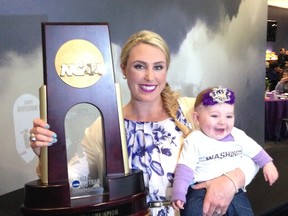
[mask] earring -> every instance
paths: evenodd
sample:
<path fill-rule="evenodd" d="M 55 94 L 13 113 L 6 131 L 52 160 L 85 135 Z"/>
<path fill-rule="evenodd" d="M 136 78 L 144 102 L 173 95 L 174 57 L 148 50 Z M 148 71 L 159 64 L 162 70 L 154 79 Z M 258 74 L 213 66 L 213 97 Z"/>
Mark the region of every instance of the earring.
<path fill-rule="evenodd" d="M 126 79 L 126 77 L 123 73 L 123 79 Z"/>

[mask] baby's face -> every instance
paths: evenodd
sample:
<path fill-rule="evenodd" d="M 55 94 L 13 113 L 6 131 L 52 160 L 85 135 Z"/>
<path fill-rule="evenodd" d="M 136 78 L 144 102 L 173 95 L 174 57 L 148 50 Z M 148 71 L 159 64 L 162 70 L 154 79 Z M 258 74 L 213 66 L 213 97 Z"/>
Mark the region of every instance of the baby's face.
<path fill-rule="evenodd" d="M 198 113 L 196 113 L 194 118 L 200 127 L 203 132 L 208 136 L 217 140 L 220 140 L 224 138 L 229 134 L 230 134 L 232 129 L 234 126 L 234 105 L 226 104 L 228 103 L 224 103 L 222 104 L 217 104 L 209 106 L 205 106 L 201 105 L 199 107 L 196 111 Z"/>

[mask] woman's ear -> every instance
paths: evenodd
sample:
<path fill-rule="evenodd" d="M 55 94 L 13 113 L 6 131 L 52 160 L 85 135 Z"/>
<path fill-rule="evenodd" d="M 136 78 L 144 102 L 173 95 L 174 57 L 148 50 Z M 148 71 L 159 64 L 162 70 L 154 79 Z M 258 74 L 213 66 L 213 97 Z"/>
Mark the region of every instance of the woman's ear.
<path fill-rule="evenodd" d="M 125 67 L 122 63 L 120 66 L 122 71 L 123 77 L 125 80 L 126 78 Z"/>
<path fill-rule="evenodd" d="M 125 68 L 126 67 L 122 64 L 120 64 L 120 68 L 121 68 L 123 74 L 124 74 Z"/>

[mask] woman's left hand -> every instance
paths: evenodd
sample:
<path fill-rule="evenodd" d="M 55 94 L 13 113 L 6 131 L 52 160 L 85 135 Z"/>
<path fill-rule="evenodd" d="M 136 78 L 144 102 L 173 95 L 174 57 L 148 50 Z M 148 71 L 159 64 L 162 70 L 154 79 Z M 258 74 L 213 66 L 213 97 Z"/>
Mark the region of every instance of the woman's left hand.
<path fill-rule="evenodd" d="M 206 194 L 204 198 L 203 207 L 203 216 L 214 216 L 219 215 L 217 216 L 223 215 L 226 213 L 227 209 L 235 194 L 235 186 L 231 180 L 226 176 L 221 176 L 214 179 L 204 182 L 193 185 L 193 189 L 201 189 L 205 188 L 206 190 Z M 240 169 L 236 169 L 235 171 L 229 172 L 229 174 L 237 184 L 238 185 L 242 187 L 242 185 L 245 181 L 245 177 L 243 173 Z"/>

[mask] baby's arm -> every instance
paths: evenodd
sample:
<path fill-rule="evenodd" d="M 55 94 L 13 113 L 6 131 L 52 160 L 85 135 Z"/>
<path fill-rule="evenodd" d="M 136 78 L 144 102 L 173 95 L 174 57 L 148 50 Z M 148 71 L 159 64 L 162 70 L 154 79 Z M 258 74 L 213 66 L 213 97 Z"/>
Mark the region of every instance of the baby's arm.
<path fill-rule="evenodd" d="M 265 180 L 265 181 L 269 181 L 269 185 L 272 186 L 278 178 L 278 173 L 277 169 L 272 161 L 274 161 L 273 160 L 263 148 L 257 155 L 253 157 L 253 161 L 258 165 L 261 167 L 263 167 L 263 172 Z"/>
<path fill-rule="evenodd" d="M 263 169 L 263 173 L 264 175 L 265 181 L 269 181 L 269 185 L 272 186 L 278 178 L 278 173 L 277 169 L 272 161 L 264 165 Z"/>
<path fill-rule="evenodd" d="M 172 192 L 171 197 L 172 205 L 175 210 L 183 209 L 184 204 L 186 201 L 186 196 L 188 188 L 192 181 L 194 174 L 193 170 L 185 165 L 184 164 L 180 164 L 178 163 L 175 170 L 175 176 L 173 182 Z"/>

